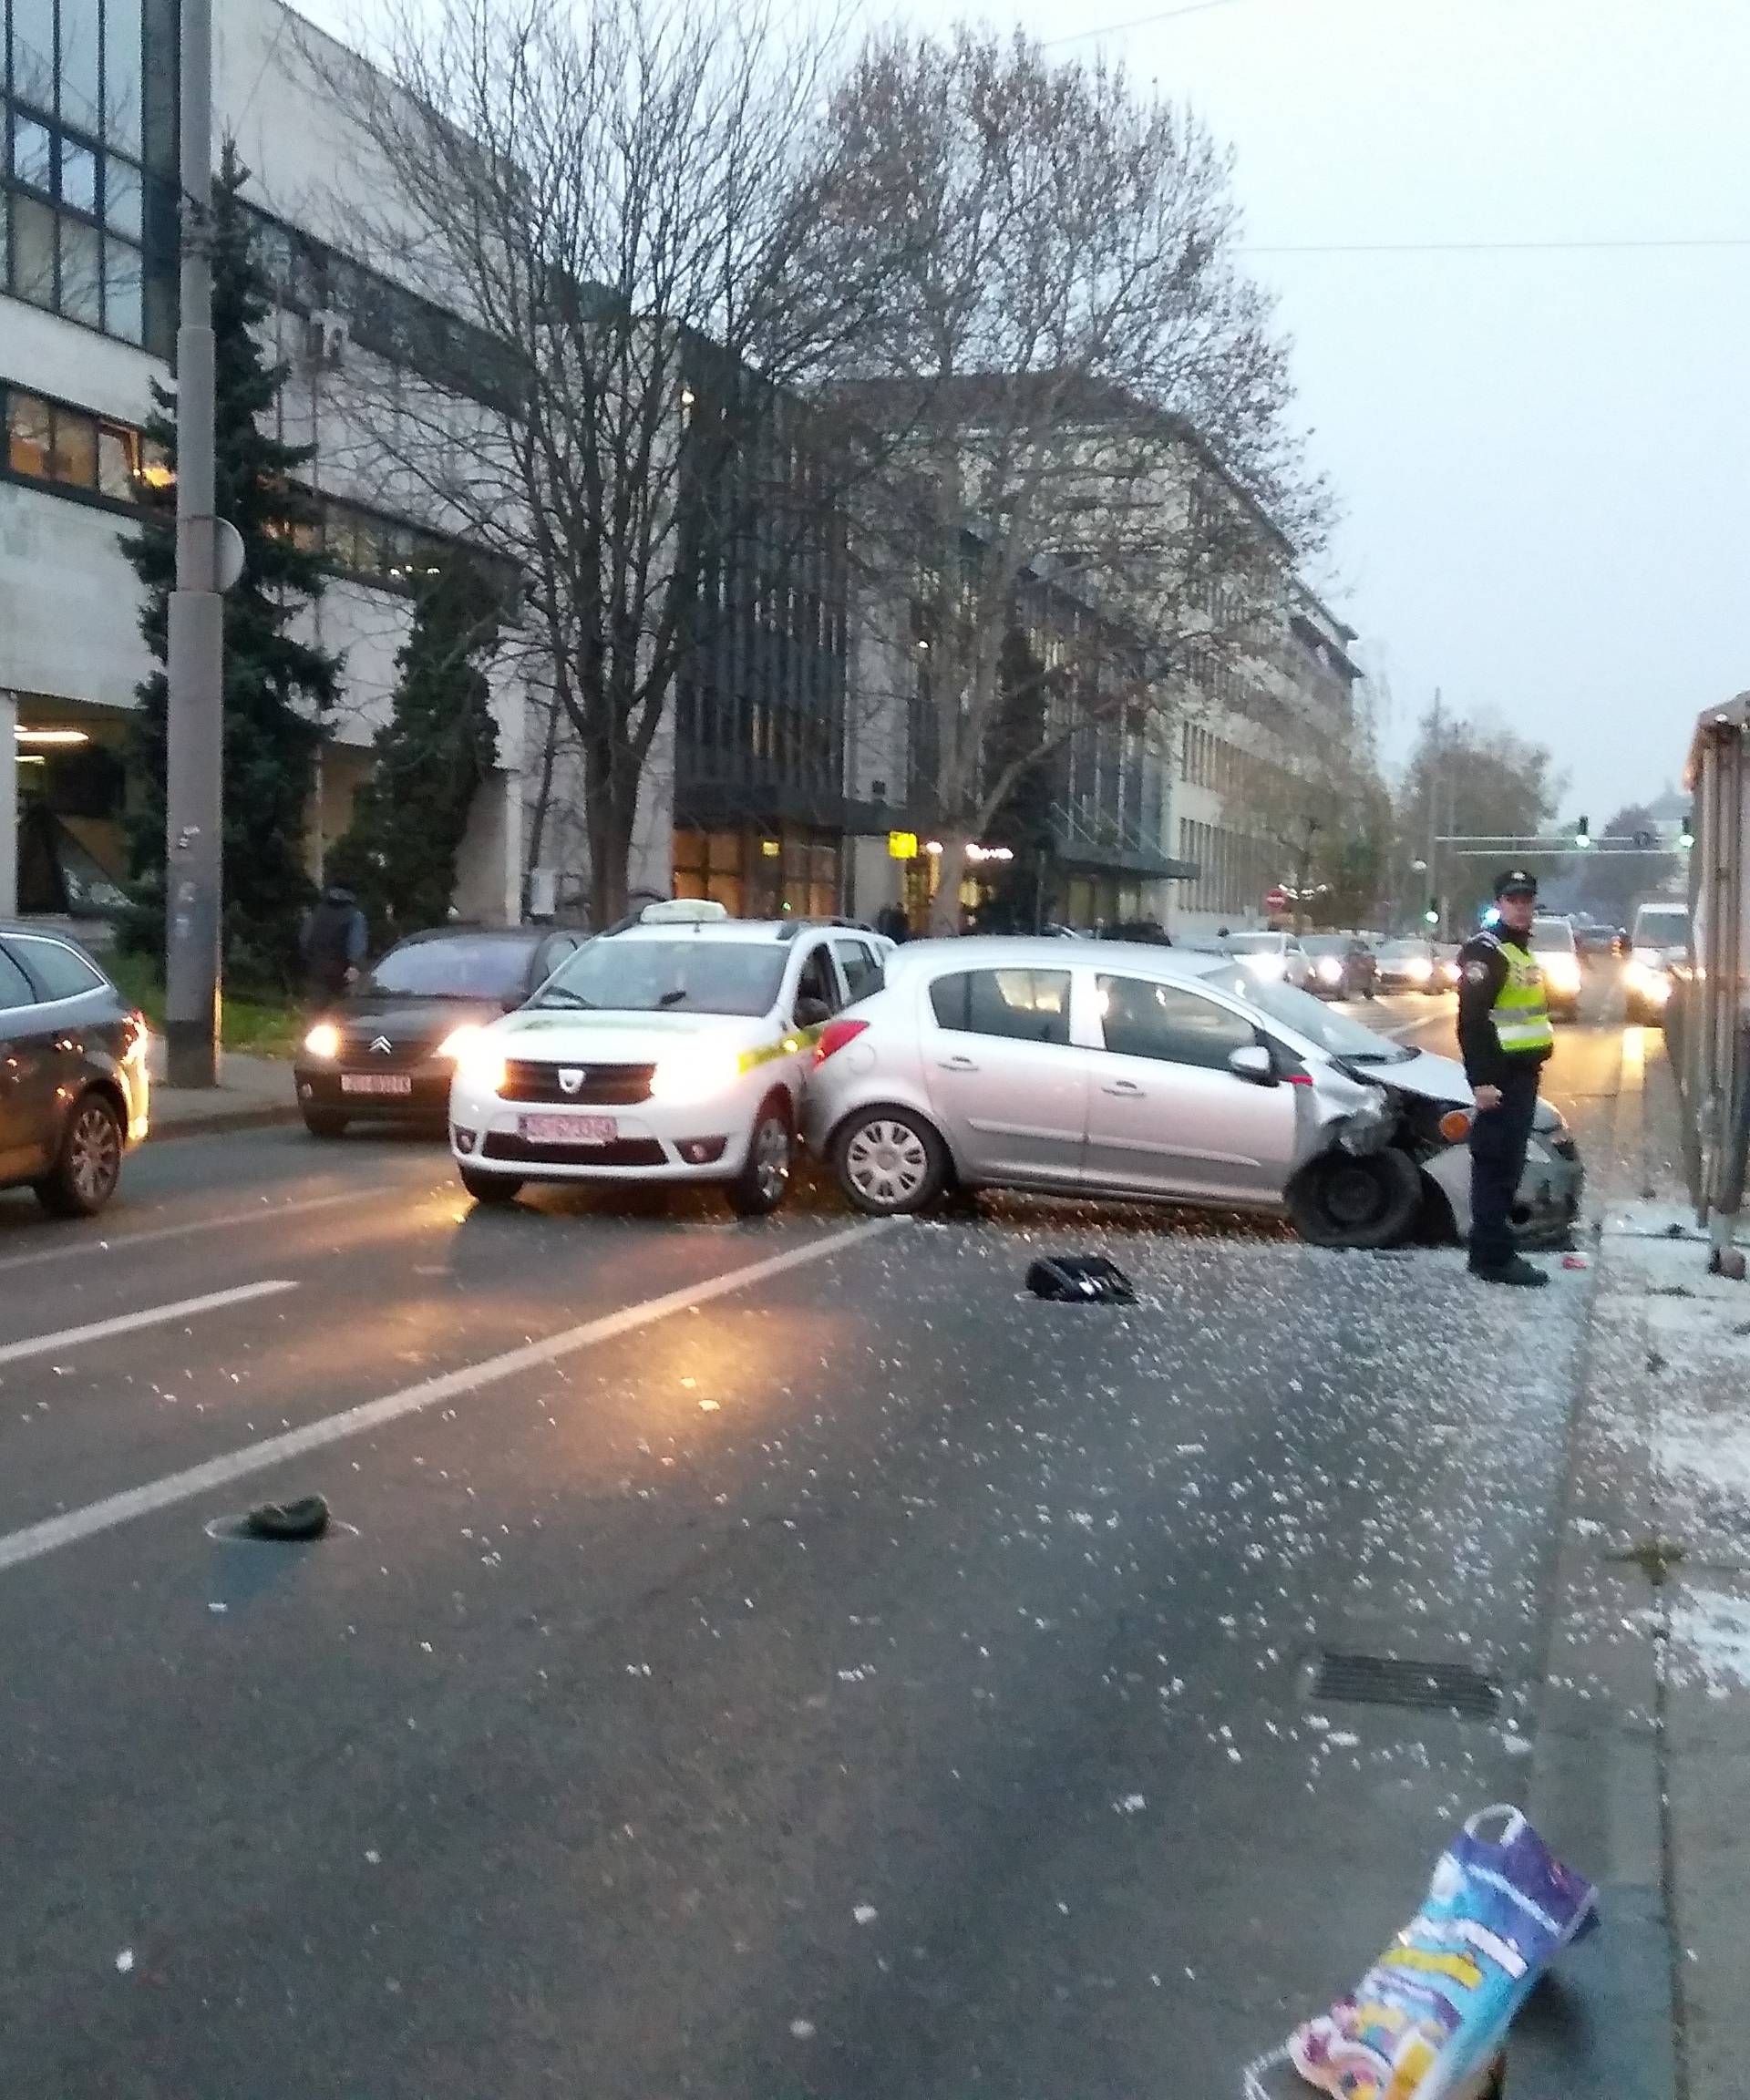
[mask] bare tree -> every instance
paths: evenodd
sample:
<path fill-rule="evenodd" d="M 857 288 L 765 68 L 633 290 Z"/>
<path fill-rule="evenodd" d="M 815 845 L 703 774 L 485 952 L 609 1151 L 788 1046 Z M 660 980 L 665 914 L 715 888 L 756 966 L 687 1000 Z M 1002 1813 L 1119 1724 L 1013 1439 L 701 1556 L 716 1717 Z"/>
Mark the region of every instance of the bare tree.
<path fill-rule="evenodd" d="M 890 502 L 912 528 L 880 538 L 911 548 L 921 649 L 930 653 L 932 727 L 926 813 L 944 842 L 936 923 L 952 925 L 965 852 L 1023 774 L 1091 732 L 1119 726 L 1140 746 L 1199 689 L 1194 660 L 1242 652 L 1280 612 L 1282 572 L 1317 537 L 1323 494 L 1306 476 L 1288 418 L 1290 387 L 1268 301 L 1238 270 L 1229 161 L 1190 116 L 1136 92 L 1121 68 L 1049 62 L 1023 36 L 1006 42 L 962 29 L 946 40 L 893 33 L 871 39 L 832 100 L 829 123 L 837 183 L 820 227 L 820 276 L 875 259 L 880 304 L 825 379 L 871 426 L 902 438 Z M 1015 713 L 998 664 L 1021 596 L 1045 584 L 1077 595 L 1091 616 L 1075 621 L 1071 660 L 1046 665 L 1051 685 L 1032 749 L 993 733 Z"/>
<path fill-rule="evenodd" d="M 1546 748 L 1525 740 L 1492 718 L 1443 715 L 1437 704 L 1423 719 L 1400 784 L 1397 805 L 1402 855 L 1431 858 L 1426 887 L 1442 902 L 1446 928 L 1474 926 L 1476 911 L 1490 899 L 1492 876 L 1515 858 L 1482 851 L 1469 855 L 1437 842 L 1446 836 L 1536 837 L 1554 816 L 1566 786 Z M 1544 860 L 1534 867 L 1544 880 L 1565 871 L 1564 860 Z"/>
<path fill-rule="evenodd" d="M 814 162 L 827 39 L 776 31 L 763 9 L 669 0 L 602 0 L 587 10 L 547 0 L 396 0 L 371 23 L 369 67 L 310 36 L 301 51 L 362 142 L 345 218 L 351 250 L 472 324 L 448 337 L 449 358 L 423 353 L 355 368 L 350 409 L 361 443 L 408 503 L 515 561 L 523 574 L 541 664 L 533 685 L 549 707 L 537 772 L 550 793 L 570 749 L 580 768 L 596 921 L 624 909 L 634 837 L 673 733 L 672 699 L 689 665 L 707 592 L 721 588 L 721 547 L 798 487 L 796 427 L 774 410 L 792 376 L 840 354 L 866 268 L 825 284 L 804 265 L 831 179 Z"/>

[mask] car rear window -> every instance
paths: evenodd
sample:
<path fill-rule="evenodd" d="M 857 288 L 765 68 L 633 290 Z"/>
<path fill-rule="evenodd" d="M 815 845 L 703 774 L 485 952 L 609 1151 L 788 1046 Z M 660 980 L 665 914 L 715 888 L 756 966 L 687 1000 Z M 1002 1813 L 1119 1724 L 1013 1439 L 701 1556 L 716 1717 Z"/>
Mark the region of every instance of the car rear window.
<path fill-rule="evenodd" d="M 1573 929 L 1568 921 L 1552 919 L 1534 921 L 1531 932 L 1532 951 L 1574 953 L 1575 950 Z"/>
<path fill-rule="evenodd" d="M 14 944 L 15 952 L 40 987 L 45 1000 L 54 1001 L 77 997 L 103 988 L 105 981 L 94 966 L 64 943 L 36 937 L 15 937 Z"/>
<path fill-rule="evenodd" d="M 6 953 L 4 949 L 0 949 L 0 1010 L 26 1006 L 36 1002 L 38 994 L 21 969 Z"/>
<path fill-rule="evenodd" d="M 373 967 L 361 988 L 366 994 L 502 1001 L 522 996 L 535 940 L 459 936 L 448 939 L 411 942 L 388 952 Z"/>
<path fill-rule="evenodd" d="M 1061 1045 L 1068 1042 L 1071 977 L 1067 971 L 1000 969 L 957 973 L 939 978 L 931 985 L 931 1002 L 939 1025 L 952 1031 Z"/>
<path fill-rule="evenodd" d="M 604 1011 L 691 1012 L 754 1017 L 768 1013 L 777 1002 L 790 948 L 775 941 L 715 941 L 689 934 L 670 939 L 606 936 L 588 943 L 562 965 L 532 1003 L 539 1006 Z"/>
<path fill-rule="evenodd" d="M 1690 932 L 1690 913 L 1685 907 L 1643 907 L 1636 914 L 1632 942 L 1637 945 L 1658 947 L 1675 947 L 1687 945 Z"/>

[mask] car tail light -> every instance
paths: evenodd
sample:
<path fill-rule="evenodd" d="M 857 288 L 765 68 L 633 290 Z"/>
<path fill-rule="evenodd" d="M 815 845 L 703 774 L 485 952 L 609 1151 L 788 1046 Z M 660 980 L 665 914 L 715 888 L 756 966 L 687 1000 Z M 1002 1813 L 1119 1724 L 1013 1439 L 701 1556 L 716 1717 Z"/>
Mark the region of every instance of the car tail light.
<path fill-rule="evenodd" d="M 125 1062 L 141 1063 L 145 1061 L 149 1045 L 149 1028 L 142 1012 L 136 1010 L 129 1014 L 122 1055 Z"/>
<path fill-rule="evenodd" d="M 826 1024 L 817 1043 L 815 1053 L 815 1063 L 817 1066 L 865 1032 L 869 1026 L 868 1021 L 853 1018 L 837 1018 Z"/>

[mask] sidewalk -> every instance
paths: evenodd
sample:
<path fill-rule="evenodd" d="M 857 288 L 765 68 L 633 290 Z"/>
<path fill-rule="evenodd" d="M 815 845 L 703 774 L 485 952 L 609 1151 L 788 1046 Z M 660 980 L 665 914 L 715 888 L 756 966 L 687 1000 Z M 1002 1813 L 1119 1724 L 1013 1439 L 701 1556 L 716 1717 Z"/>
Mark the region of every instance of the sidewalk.
<path fill-rule="evenodd" d="M 1738 2100 L 1750 2087 L 1750 2012 L 1743 1950 L 1750 1921 L 1750 1288 L 1710 1277 L 1678 1169 L 1676 1099 L 1660 1036 L 1647 1031 L 1644 1069 L 1628 1042 L 1615 1159 L 1604 1164 L 1594 1295 L 1572 1430 L 1570 1486 L 1555 1553 L 1549 1652 L 1540 1700 L 1530 1813 L 1556 1850 L 1601 1884 L 1601 1931 L 1562 1959 L 1558 1982 L 1528 2006 L 1509 2056 L 1508 2100 L 1568 2100 L 1592 2094 L 1625 2100 Z"/>
<path fill-rule="evenodd" d="M 300 1117 L 293 1093 L 291 1065 L 286 1060 L 239 1052 L 221 1053 L 219 1086 L 201 1089 L 170 1087 L 163 1082 L 164 1045 L 162 1036 L 153 1035 L 151 1056 L 150 1137 L 155 1139 L 196 1136 L 223 1130 L 296 1122 Z"/>

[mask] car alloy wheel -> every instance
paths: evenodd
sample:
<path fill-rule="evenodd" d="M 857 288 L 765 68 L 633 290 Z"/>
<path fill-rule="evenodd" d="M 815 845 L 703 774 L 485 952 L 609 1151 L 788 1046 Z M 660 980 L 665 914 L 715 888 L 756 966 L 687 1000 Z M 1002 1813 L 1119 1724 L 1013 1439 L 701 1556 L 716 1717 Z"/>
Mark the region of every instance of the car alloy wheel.
<path fill-rule="evenodd" d="M 118 1179 L 121 1162 L 121 1136 L 113 1113 L 106 1105 L 94 1098 L 82 1105 L 75 1119 L 68 1148 L 68 1177 L 81 1201 L 98 1209 L 108 1199 Z"/>
<path fill-rule="evenodd" d="M 763 1120 L 754 1138 L 752 1168 L 754 1187 L 763 1201 L 774 1207 L 781 1200 L 789 1181 L 791 1145 L 788 1129 L 783 1117 L 773 1114 Z"/>
<path fill-rule="evenodd" d="M 746 1158 L 739 1174 L 728 1186 L 728 1201 L 738 1215 L 753 1219 L 767 1215 L 778 1209 L 790 1185 L 793 1144 L 787 1107 L 774 1101 L 763 1108 L 749 1142 Z"/>
<path fill-rule="evenodd" d="M 931 1179 L 932 1162 L 919 1133 L 907 1123 L 879 1118 L 862 1125 L 853 1135 L 844 1152 L 844 1172 L 853 1192 L 872 1208 L 898 1210 L 916 1201 Z"/>
<path fill-rule="evenodd" d="M 98 1092 L 90 1092 L 77 1103 L 52 1172 L 36 1186 L 39 1202 L 54 1215 L 67 1217 L 91 1216 L 105 1206 L 119 1181 L 125 1141 L 122 1125 L 116 1108 Z"/>

